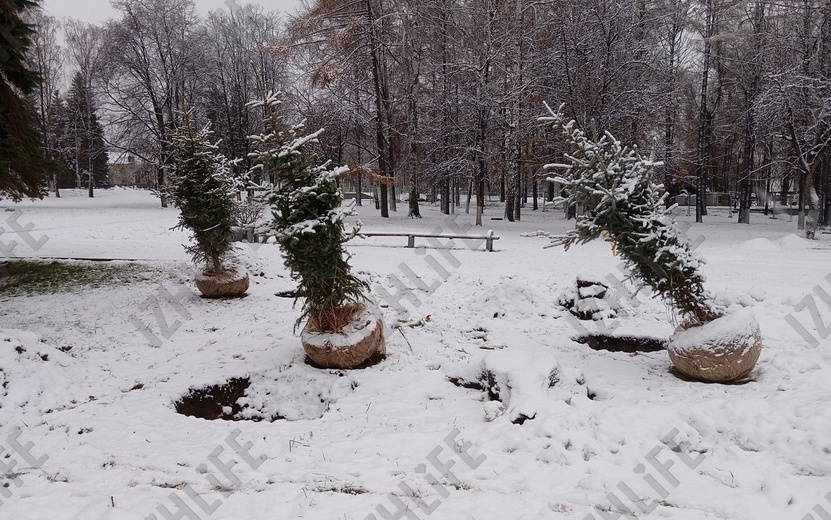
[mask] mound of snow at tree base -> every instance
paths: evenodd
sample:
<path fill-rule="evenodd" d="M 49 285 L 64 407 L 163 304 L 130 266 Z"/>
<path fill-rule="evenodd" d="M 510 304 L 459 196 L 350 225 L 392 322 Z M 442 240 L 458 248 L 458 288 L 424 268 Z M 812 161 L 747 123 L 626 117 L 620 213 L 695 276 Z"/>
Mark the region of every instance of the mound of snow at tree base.
<path fill-rule="evenodd" d="M 787 234 L 787 235 L 775 241 L 763 237 L 752 239 L 741 243 L 736 246 L 744 250 L 759 251 L 777 251 L 785 249 L 808 249 L 812 247 L 812 242 L 793 234 Z"/>

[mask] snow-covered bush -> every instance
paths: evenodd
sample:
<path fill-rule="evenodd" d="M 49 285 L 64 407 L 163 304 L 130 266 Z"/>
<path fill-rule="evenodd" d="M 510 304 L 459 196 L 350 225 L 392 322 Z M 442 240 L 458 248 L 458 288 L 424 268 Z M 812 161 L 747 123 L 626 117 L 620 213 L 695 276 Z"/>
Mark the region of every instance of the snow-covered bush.
<path fill-rule="evenodd" d="M 571 121 L 564 119 L 562 107 L 556 112 L 546 105 L 549 115 L 539 119 L 560 129 L 570 150 L 565 156 L 569 164 L 550 164 L 547 168 L 563 170 L 551 180 L 562 185 L 567 205 L 577 204 L 589 211 L 578 217 L 576 228 L 564 237 L 555 239 L 555 245 L 563 245 L 567 250 L 573 243 L 585 243 L 602 236 L 615 244 L 616 252 L 622 256 L 630 272 L 653 290 L 655 294 L 674 304 L 683 316 L 701 324 L 718 317 L 721 313 L 704 287 L 704 279 L 700 272 L 703 259 L 692 250 L 687 239 L 667 213 L 658 185 L 652 182 L 653 169 L 659 164 L 641 156 L 636 148 L 624 145 L 608 132 L 595 142 L 591 140 Z"/>
<path fill-rule="evenodd" d="M 177 228 L 187 228 L 192 232 L 195 243 L 185 248 L 197 265 L 205 264 L 207 273 L 218 275 L 224 272 L 223 260 L 232 247 L 231 240 L 236 204 L 234 197 L 234 180 L 231 173 L 230 162 L 218 151 L 218 147 L 209 140 L 212 134 L 209 126 L 195 131 L 190 113 L 185 115 L 183 125 L 171 138 L 171 161 L 167 171 L 168 184 L 162 191 L 181 211 Z"/>
<path fill-rule="evenodd" d="M 283 130 L 276 110 L 279 103 L 279 94 L 265 95 L 263 100 L 250 103 L 249 108 L 266 110 L 266 123 L 271 131 L 266 134 L 249 136 L 257 151 L 251 155 L 257 160 L 257 166 L 273 178 L 274 185 L 260 186 L 266 191 L 265 199 L 271 207 L 272 219 L 270 226 L 284 252 L 286 265 L 299 283 L 298 296 L 305 298 L 298 324 L 308 317 L 318 331 L 338 331 L 346 325 L 355 309 L 349 304 L 363 302 L 366 283 L 352 274 L 344 244 L 358 233 L 356 228 L 347 233 L 344 219 L 352 213 L 352 207 L 342 208 L 343 196 L 335 180 L 344 168 L 330 168 L 330 163 L 314 166 L 303 150 L 304 146 L 315 141 L 322 131 L 304 136 L 297 135 L 304 128 L 302 124 Z"/>

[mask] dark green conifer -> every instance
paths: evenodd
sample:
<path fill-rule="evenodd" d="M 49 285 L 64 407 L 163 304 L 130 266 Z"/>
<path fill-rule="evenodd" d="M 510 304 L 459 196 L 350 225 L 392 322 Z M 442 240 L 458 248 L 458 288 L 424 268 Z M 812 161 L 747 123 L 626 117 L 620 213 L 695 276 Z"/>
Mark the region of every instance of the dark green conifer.
<path fill-rule="evenodd" d="M 566 120 L 561 109 L 556 112 L 547 107 L 550 115 L 540 119 L 560 129 L 569 149 L 566 155 L 567 164 L 553 164 L 548 167 L 564 170 L 554 180 L 562 185 L 567 206 L 578 205 L 587 211 L 577 219 L 576 229 L 554 242 L 568 249 L 573 243 L 585 243 L 602 236 L 614 243 L 616 253 L 621 255 L 631 273 L 666 301 L 672 303 L 684 317 L 702 323 L 716 318 L 720 313 L 704 286 L 704 279 L 699 269 L 704 260 L 693 251 L 688 240 L 668 214 L 659 191 L 660 186 L 652 183 L 653 169 L 658 164 L 641 156 L 635 148 L 624 145 L 607 132 L 598 141 L 592 141 L 571 121 Z"/>
<path fill-rule="evenodd" d="M 347 323 L 354 308 L 353 304 L 363 301 L 366 284 L 352 273 L 344 246 L 358 231 L 347 232 L 343 219 L 352 214 L 351 208 L 341 208 L 343 197 L 336 180 L 342 169 L 331 169 L 329 162 L 315 166 L 303 148 L 317 139 L 321 131 L 305 136 L 299 136 L 302 124 L 282 131 L 276 111 L 279 101 L 277 94 L 264 95 L 262 101 L 251 103 L 249 107 L 264 109 L 270 133 L 250 137 L 258 152 L 254 154 L 260 168 L 264 168 L 274 181 L 274 186 L 267 187 L 267 198 L 272 210 L 271 226 L 284 253 L 286 265 L 299 283 L 299 295 L 305 299 L 298 324 L 307 316 L 319 331 L 338 331 Z"/>
<path fill-rule="evenodd" d="M 195 244 L 186 248 L 196 264 L 206 264 L 206 274 L 219 275 L 225 272 L 226 266 L 223 262 L 232 245 L 231 241 L 235 207 L 236 203 L 233 194 L 235 185 L 231 173 L 229 161 L 218 151 L 218 147 L 210 141 L 211 133 L 209 126 L 195 131 L 191 115 L 185 114 L 183 126 L 171 138 L 171 157 L 168 173 L 168 184 L 164 190 L 165 194 L 181 211 L 177 228 L 186 228 L 192 232 Z"/>
<path fill-rule="evenodd" d="M 27 65 L 26 56 L 35 28 L 23 21 L 22 16 L 26 11 L 37 7 L 38 0 L 0 0 L 0 194 L 18 200 L 24 197 L 41 197 L 45 194 L 44 173 L 50 166 L 42 151 L 42 139 L 36 129 L 32 111 L 26 97 L 34 92 L 40 81 L 40 76 Z"/>

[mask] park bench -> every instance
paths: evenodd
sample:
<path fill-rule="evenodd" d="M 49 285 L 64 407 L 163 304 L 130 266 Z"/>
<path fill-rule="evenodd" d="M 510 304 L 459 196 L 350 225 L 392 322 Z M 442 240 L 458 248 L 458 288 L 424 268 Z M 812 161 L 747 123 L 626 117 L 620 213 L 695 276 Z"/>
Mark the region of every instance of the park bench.
<path fill-rule="evenodd" d="M 493 230 L 489 230 L 485 235 L 440 234 L 426 233 L 398 232 L 367 232 L 361 233 L 362 236 L 369 237 L 407 237 L 408 241 L 406 248 L 415 248 L 415 238 L 422 238 L 443 239 L 454 240 L 458 239 L 465 240 L 477 240 L 484 241 L 486 245 L 486 251 L 493 252 L 493 242 L 501 237 L 494 235 Z"/>
<path fill-rule="evenodd" d="M 430 233 L 404 232 L 363 232 L 360 236 L 369 237 L 408 237 L 407 248 L 415 248 L 415 238 L 441 239 L 452 240 L 479 240 L 485 242 L 486 251 L 493 252 L 493 242 L 501 238 L 494 234 L 493 230 L 489 230 L 485 235 L 442 234 Z M 252 228 L 246 228 L 246 230 L 239 232 L 239 236 L 235 237 L 236 241 L 247 241 L 257 243 L 266 243 L 270 237 L 275 236 L 273 232 L 260 232 L 256 231 Z"/>

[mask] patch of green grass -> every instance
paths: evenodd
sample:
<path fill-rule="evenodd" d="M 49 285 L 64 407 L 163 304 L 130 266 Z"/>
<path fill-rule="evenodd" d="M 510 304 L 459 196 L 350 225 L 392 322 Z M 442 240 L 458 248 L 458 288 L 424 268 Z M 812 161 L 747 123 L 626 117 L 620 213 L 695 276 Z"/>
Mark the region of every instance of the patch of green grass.
<path fill-rule="evenodd" d="M 21 260 L 0 261 L 0 296 L 10 296 L 22 294 L 47 294 L 69 291 L 80 288 L 96 288 L 105 286 L 122 285 L 151 280 L 153 276 L 152 267 L 138 264 L 91 262 Z"/>

